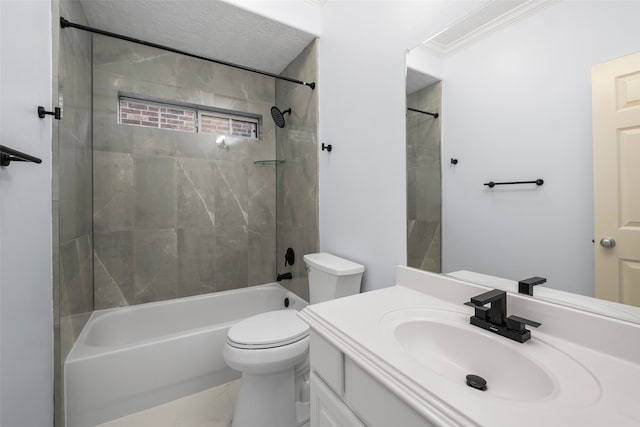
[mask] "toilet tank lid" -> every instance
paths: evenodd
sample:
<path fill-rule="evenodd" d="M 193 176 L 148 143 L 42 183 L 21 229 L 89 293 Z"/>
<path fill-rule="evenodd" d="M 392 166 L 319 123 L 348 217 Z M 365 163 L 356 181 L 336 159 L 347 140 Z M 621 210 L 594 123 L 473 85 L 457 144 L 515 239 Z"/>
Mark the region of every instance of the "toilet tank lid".
<path fill-rule="evenodd" d="M 327 273 L 339 276 L 350 275 L 364 272 L 364 266 L 360 264 L 339 257 L 328 253 L 315 253 L 313 254 L 306 254 L 303 258 L 308 267 L 316 268 Z"/>

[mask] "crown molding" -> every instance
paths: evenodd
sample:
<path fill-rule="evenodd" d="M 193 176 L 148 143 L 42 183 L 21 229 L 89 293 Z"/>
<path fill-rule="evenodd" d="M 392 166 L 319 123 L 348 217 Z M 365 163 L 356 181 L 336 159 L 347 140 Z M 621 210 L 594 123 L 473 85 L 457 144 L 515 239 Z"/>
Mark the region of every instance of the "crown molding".
<path fill-rule="evenodd" d="M 514 23 L 543 9 L 555 3 L 560 0 L 528 0 L 518 5 L 506 12 L 492 18 L 485 23 L 470 30 L 450 43 L 439 43 L 437 39 L 448 32 L 465 25 L 474 17 L 479 14 L 498 0 L 493 0 L 479 9 L 463 18 L 427 40 L 422 45 L 441 55 L 446 55 L 481 38 L 499 30 L 504 27 Z"/>

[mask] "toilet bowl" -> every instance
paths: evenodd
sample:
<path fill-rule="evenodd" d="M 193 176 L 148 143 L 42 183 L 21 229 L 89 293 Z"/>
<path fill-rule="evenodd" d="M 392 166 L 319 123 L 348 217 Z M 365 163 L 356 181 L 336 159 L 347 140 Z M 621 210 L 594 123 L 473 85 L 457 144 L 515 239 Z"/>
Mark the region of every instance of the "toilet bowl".
<path fill-rule="evenodd" d="M 309 421 L 309 326 L 297 317 L 297 310 L 286 309 L 259 314 L 240 321 L 229 330 L 223 354 L 226 362 L 231 368 L 242 372 L 242 378 L 231 426 L 236 427 L 298 427 Z M 304 255 L 304 259 L 309 271 L 309 283 L 311 303 L 359 293 L 364 266 L 326 253 Z"/>
<path fill-rule="evenodd" d="M 309 327 L 297 317 L 297 310 L 287 309 L 263 313 L 246 319 L 233 326 L 228 333 L 227 344 L 224 349 L 224 359 L 231 368 L 242 372 L 242 379 L 232 423 L 232 427 L 246 427 L 253 426 L 274 427 L 299 426 L 308 419 L 308 414 L 298 414 L 296 402 L 296 388 L 303 386 L 300 381 L 296 384 L 296 378 L 306 373 L 295 369 L 298 365 L 308 368 L 309 334 Z"/>

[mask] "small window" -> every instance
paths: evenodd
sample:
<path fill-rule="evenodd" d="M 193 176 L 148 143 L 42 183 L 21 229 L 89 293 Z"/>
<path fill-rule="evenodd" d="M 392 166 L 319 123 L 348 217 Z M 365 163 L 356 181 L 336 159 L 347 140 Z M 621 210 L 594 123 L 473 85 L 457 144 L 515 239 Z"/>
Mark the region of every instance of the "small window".
<path fill-rule="evenodd" d="M 196 132 L 196 110 L 179 106 L 157 103 L 136 99 L 120 97 L 120 123 L 148 127 L 189 132 Z"/>
<path fill-rule="evenodd" d="M 125 124 L 195 133 L 211 133 L 257 139 L 260 119 L 255 116 L 244 115 L 240 112 L 218 111 L 204 107 L 184 106 L 173 104 L 156 102 L 127 97 L 119 97 L 119 119 L 121 124 Z"/>
<path fill-rule="evenodd" d="M 204 133 L 212 133 L 229 135 L 250 138 L 257 138 L 258 126 L 258 118 L 231 115 L 207 111 L 200 111 L 199 118 L 199 132 Z"/>

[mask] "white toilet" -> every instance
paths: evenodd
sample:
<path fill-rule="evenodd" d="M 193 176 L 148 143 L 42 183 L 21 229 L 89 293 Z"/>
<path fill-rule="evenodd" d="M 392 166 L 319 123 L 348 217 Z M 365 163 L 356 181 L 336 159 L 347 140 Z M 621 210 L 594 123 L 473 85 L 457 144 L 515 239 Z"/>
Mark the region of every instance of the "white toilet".
<path fill-rule="evenodd" d="M 231 427 L 297 427 L 309 421 L 309 365 L 308 361 L 309 343 L 309 326 L 298 318 L 296 310 L 288 309 L 268 312 L 253 316 L 242 321 L 230 328 L 224 352 L 225 361 L 232 368 L 243 373 Z M 316 303 L 359 293 L 364 266 L 327 253 L 304 254 L 304 261 L 309 272 L 310 303 Z"/>

